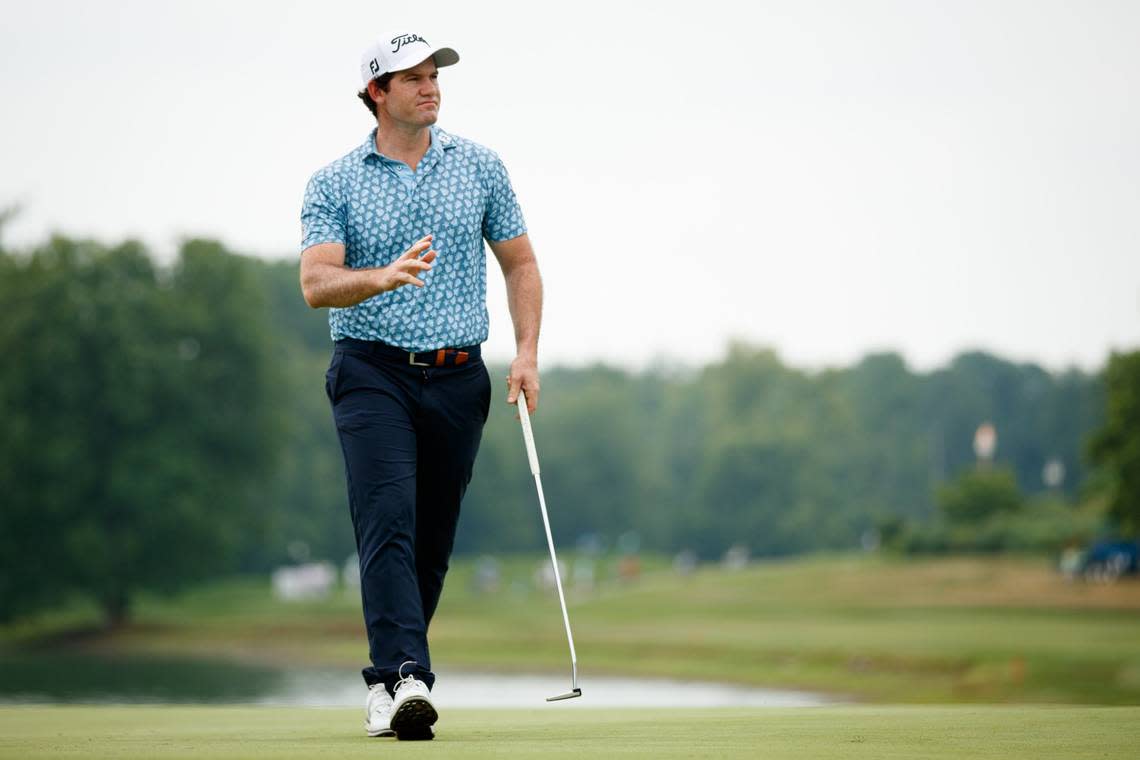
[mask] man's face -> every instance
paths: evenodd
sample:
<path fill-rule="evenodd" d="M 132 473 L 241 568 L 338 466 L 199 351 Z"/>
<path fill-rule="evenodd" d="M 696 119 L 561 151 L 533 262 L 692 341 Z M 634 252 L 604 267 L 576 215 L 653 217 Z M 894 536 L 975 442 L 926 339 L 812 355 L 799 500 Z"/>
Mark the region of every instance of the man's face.
<path fill-rule="evenodd" d="M 438 75 L 437 68 L 433 60 L 429 58 L 415 67 L 395 73 L 390 82 L 388 91 L 385 92 L 370 84 L 370 91 L 380 110 L 386 113 L 393 122 L 409 126 L 429 126 L 437 122 L 440 103 L 440 91 L 437 79 Z"/>

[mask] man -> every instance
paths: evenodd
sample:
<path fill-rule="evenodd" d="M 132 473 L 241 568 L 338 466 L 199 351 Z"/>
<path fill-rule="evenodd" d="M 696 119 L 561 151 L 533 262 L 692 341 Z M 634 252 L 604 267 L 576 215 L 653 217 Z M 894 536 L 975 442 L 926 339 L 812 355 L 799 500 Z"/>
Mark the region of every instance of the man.
<path fill-rule="evenodd" d="M 507 402 L 514 404 L 521 388 L 533 413 L 539 397 L 537 350 L 542 294 L 540 276 L 522 216 L 503 163 L 494 152 L 436 127 L 440 102 L 438 68 L 458 63 L 459 55 L 450 47 L 434 47 L 416 33 L 385 34 L 361 56 L 364 90 L 358 94 L 378 123 L 363 145 L 312 175 L 304 196 L 301 287 L 308 305 L 327 308 L 335 347 L 325 383 L 345 460 L 349 503 L 360 562 L 361 590 L 371 665 L 362 670 L 369 691 L 366 703 L 367 735 L 430 740 L 437 715 L 429 694 L 433 683 L 426 633 L 442 589 L 459 513 L 489 409 L 491 387 L 479 350 L 488 333 L 485 286 L 487 241 L 504 274 L 518 352 L 509 369 Z"/>

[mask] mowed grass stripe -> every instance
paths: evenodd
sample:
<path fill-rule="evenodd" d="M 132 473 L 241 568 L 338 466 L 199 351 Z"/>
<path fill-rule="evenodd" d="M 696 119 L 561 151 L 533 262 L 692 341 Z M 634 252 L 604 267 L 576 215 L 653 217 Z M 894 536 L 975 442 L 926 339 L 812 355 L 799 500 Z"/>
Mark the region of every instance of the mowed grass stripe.
<path fill-rule="evenodd" d="M 670 758 L 840 758 L 884 760 L 894 758 L 1025 758 L 1071 760 L 1133 757 L 1140 708 L 964 706 L 898 706 L 731 710 L 560 710 L 556 708 L 502 711 L 452 710 L 442 716 L 436 741 L 414 743 L 364 737 L 361 710 L 249 707 L 100 706 L 40 707 L 0 707 L 0 758 L 111 758 L 158 760 L 291 759 L 334 757 L 345 759 L 384 756 L 471 758 L 623 757 Z"/>

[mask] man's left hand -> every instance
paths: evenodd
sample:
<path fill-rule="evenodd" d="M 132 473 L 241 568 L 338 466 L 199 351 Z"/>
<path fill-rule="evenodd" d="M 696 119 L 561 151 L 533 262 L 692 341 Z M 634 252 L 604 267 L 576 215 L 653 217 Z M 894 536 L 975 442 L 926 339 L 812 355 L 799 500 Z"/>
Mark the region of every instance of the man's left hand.
<path fill-rule="evenodd" d="M 519 355 L 512 361 L 507 378 L 508 388 L 507 403 L 513 405 L 517 403 L 517 399 L 520 389 L 525 393 L 528 411 L 531 415 L 537 410 L 540 388 L 537 361 L 534 357 Z"/>

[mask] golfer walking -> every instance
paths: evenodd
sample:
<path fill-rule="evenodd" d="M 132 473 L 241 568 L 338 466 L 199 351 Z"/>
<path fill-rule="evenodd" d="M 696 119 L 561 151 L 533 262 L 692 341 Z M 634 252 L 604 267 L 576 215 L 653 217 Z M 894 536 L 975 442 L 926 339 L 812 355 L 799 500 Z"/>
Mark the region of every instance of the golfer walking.
<path fill-rule="evenodd" d="M 426 633 L 441 593 L 464 495 L 489 409 L 491 385 L 479 351 L 488 334 L 485 239 L 505 277 L 517 348 L 508 376 L 508 403 L 514 403 L 521 388 L 533 413 L 539 397 L 537 350 L 542 294 L 538 269 L 517 200 L 502 162 L 494 152 L 436 127 L 440 104 L 438 69 L 458 63 L 458 54 L 407 30 L 382 35 L 361 57 L 362 100 L 378 123 L 362 145 L 315 173 L 307 185 L 302 212 L 301 288 L 310 307 L 328 307 L 334 349 L 325 382 L 345 461 L 349 505 L 359 557 L 362 600 L 371 664 L 361 672 L 369 689 L 366 702 L 367 735 L 430 740 L 437 715 L 429 693 L 434 684 Z"/>

